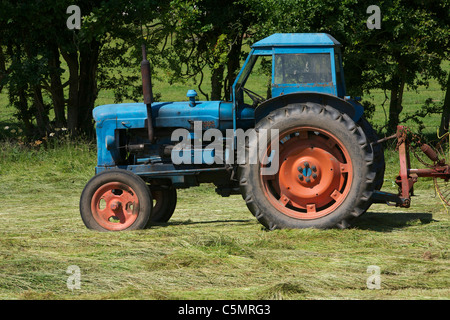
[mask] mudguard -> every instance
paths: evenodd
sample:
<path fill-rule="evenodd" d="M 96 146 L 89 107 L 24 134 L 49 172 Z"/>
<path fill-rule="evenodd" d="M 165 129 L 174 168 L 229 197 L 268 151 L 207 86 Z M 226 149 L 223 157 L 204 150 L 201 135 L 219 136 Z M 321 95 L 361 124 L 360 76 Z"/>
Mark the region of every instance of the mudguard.
<path fill-rule="evenodd" d="M 256 122 L 265 117 L 274 110 L 284 107 L 289 104 L 298 103 L 316 103 L 324 105 L 328 105 L 348 115 L 356 122 L 360 119 L 364 111 L 363 107 L 355 101 L 342 99 L 333 95 L 320 93 L 303 92 L 301 93 L 293 93 L 279 96 L 265 101 L 258 106 L 255 110 L 255 120 Z"/>

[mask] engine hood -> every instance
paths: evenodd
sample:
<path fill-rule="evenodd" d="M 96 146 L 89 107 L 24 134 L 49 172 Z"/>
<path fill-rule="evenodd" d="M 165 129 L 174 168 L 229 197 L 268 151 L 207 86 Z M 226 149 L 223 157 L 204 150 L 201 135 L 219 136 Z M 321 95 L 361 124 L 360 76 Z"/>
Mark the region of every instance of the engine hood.
<path fill-rule="evenodd" d="M 188 100 L 183 102 L 158 102 L 152 103 L 152 117 L 153 123 L 156 128 L 161 128 L 168 127 L 192 129 L 194 121 L 202 121 L 203 129 L 214 128 L 219 128 L 220 121 L 224 121 L 229 122 L 232 118 L 232 103 L 219 101 L 196 101 L 194 106 L 190 105 Z M 98 126 L 107 120 L 115 120 L 117 123 L 117 128 L 134 128 L 145 127 L 147 116 L 146 105 L 143 103 L 123 103 L 121 104 L 114 104 L 98 106 L 93 111 L 93 116 Z"/>

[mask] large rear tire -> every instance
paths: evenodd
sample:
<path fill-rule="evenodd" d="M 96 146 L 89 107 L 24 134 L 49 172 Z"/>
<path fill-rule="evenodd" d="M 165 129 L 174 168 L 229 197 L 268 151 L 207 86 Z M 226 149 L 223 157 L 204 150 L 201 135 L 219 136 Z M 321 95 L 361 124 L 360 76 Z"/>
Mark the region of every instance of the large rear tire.
<path fill-rule="evenodd" d="M 261 161 L 255 164 L 248 163 L 239 167 L 241 193 L 248 207 L 259 222 L 269 229 L 292 228 L 347 228 L 351 220 L 365 212 L 371 203 L 370 199 L 373 191 L 376 173 L 373 168 L 373 152 L 362 129 L 348 116 L 331 107 L 312 103 L 292 104 L 274 111 L 257 123 L 256 129 L 279 130 L 279 165 L 277 174 L 265 176 L 261 174 Z M 267 157 L 273 149 L 272 141 L 268 138 Z M 257 152 L 256 148 L 248 148 L 250 159 L 255 156 L 251 152 Z M 257 141 L 250 140 L 248 146 L 256 145 Z"/>
<path fill-rule="evenodd" d="M 376 132 L 368 121 L 363 117 L 356 123 L 363 129 L 366 136 L 371 149 L 372 149 L 373 157 L 374 158 L 372 168 L 376 173 L 374 185 L 374 190 L 381 190 L 384 182 L 385 164 L 384 149 L 382 143 L 377 143 L 378 137 Z"/>

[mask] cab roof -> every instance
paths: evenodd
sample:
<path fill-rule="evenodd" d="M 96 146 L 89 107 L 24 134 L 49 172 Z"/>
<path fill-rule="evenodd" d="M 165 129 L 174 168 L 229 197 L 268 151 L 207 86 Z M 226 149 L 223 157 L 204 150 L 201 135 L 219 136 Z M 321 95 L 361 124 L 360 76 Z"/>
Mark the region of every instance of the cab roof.
<path fill-rule="evenodd" d="M 326 47 L 335 46 L 342 46 L 335 38 L 328 34 L 324 33 L 275 33 L 270 36 L 263 39 L 253 44 L 252 48 L 270 47 L 303 46 L 328 46 Z"/>

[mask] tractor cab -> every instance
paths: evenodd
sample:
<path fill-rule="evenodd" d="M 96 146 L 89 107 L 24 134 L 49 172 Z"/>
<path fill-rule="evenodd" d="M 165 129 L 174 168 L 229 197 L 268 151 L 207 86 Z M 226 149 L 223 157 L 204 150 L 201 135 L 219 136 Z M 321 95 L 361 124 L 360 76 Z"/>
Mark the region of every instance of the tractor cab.
<path fill-rule="evenodd" d="M 241 106 L 245 92 L 253 101 L 254 107 L 267 99 L 293 93 L 302 93 L 307 92 L 333 95 L 343 99 L 345 95 L 345 86 L 340 46 L 339 42 L 330 35 L 323 33 L 304 33 L 299 34 L 274 34 L 253 44 L 251 51 L 233 86 L 234 100 Z M 270 58 L 272 64 L 269 94 L 265 97 L 261 94 L 247 88 L 246 84 L 252 70 L 260 57 Z"/>

